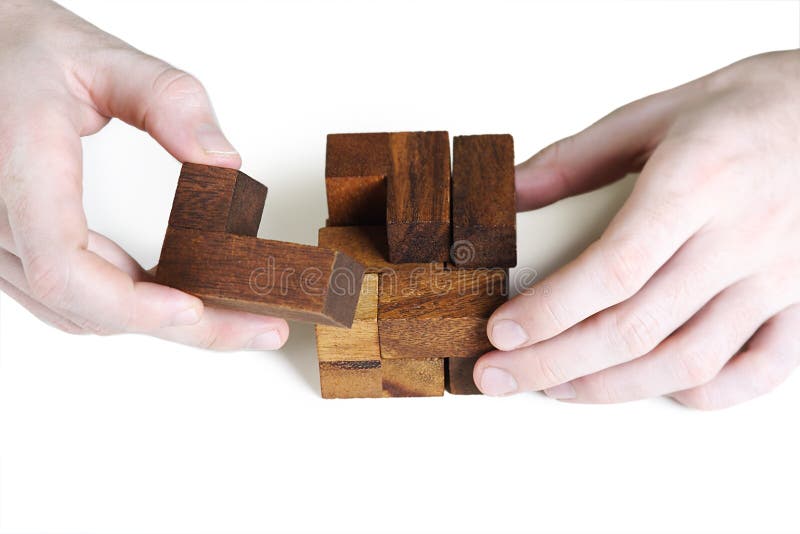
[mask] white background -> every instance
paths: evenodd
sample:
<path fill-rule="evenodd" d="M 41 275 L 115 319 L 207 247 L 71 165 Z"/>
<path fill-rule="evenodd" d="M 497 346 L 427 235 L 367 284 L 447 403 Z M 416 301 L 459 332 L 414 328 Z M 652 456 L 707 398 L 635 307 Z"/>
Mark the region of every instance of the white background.
<path fill-rule="evenodd" d="M 332 401 L 320 400 L 312 327 L 296 325 L 286 348 L 278 353 L 210 353 L 139 336 L 73 337 L 43 326 L 7 297 L 0 297 L 0 533 L 46 533 L 455 532 L 797 532 L 800 528 L 798 506 L 800 373 L 765 398 L 719 413 L 694 412 L 662 399 L 615 406 L 569 405 L 535 394 L 506 399 L 474 397 Z M 197 75 L 208 87 L 226 132 L 243 155 L 245 171 L 269 185 L 270 193 L 260 235 L 313 244 L 326 215 L 323 177 L 326 132 L 447 129 L 453 134 L 509 132 L 515 136 L 518 163 L 548 143 L 577 130 L 629 100 L 687 81 L 747 55 L 800 45 L 800 9 L 796 2 L 556 3 L 375 3 L 157 2 L 68 1 L 70 7 L 104 29 Z M 156 262 L 180 166 L 142 133 L 116 122 L 85 142 L 85 203 L 91 227 L 116 239 L 147 267 Z M 631 187 L 630 181 L 519 218 L 520 263 L 548 274 L 597 236 Z"/>

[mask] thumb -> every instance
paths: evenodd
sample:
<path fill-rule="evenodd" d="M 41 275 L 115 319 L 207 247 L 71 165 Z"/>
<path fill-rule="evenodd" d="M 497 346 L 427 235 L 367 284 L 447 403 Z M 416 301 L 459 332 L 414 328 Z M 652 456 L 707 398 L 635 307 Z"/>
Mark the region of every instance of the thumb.
<path fill-rule="evenodd" d="M 241 165 L 241 157 L 222 132 L 205 88 L 195 77 L 164 62 L 127 46 L 123 48 L 111 48 L 100 51 L 94 59 L 96 63 L 88 87 L 95 108 L 106 117 L 116 117 L 147 132 L 178 160 L 237 168 Z"/>
<path fill-rule="evenodd" d="M 517 211 L 525 211 L 545 206 L 563 198 L 593 190 L 639 170 L 663 137 L 678 106 L 683 100 L 685 88 L 681 87 L 667 92 L 656 94 L 621 107 L 581 132 L 550 145 L 516 168 Z"/>

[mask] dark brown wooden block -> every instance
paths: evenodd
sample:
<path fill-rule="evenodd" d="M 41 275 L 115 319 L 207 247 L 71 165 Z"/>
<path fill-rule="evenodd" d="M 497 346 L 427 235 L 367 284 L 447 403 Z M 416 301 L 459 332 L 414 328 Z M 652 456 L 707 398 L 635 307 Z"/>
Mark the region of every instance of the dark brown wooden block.
<path fill-rule="evenodd" d="M 345 133 L 327 135 L 326 154 L 326 178 L 378 176 L 387 176 L 391 174 L 392 168 L 392 161 L 389 149 L 389 133 Z"/>
<path fill-rule="evenodd" d="M 473 371 L 478 358 L 448 358 L 445 362 L 445 382 L 446 389 L 449 393 L 459 395 L 466 395 L 481 394 L 480 390 L 476 386 L 473 379 Z"/>
<path fill-rule="evenodd" d="M 453 248 L 451 262 L 460 267 L 511 267 L 516 265 L 516 222 L 513 138 L 509 135 L 454 136 L 452 188 L 452 220 Z"/>
<path fill-rule="evenodd" d="M 362 266 L 344 254 L 323 248 L 216 232 L 171 227 L 167 229 L 156 276 L 158 282 L 194 294 L 208 304 L 268 315 L 274 315 L 294 320 L 349 327 L 353 320 L 364 271 Z"/>
<path fill-rule="evenodd" d="M 385 225 L 386 217 L 386 178 L 382 176 L 359 176 L 355 177 L 326 177 L 326 190 L 329 215 L 326 224 L 333 227 L 342 226 L 375 225 Z"/>
<path fill-rule="evenodd" d="M 506 300 L 508 288 L 507 271 L 500 269 L 450 269 L 437 272 L 394 272 L 390 281 L 385 278 L 390 275 L 382 274 L 379 290 L 378 313 L 378 324 L 382 358 L 389 359 L 454 357 L 459 358 L 477 357 L 492 348 L 486 334 L 487 321 L 492 312 Z"/>
<path fill-rule="evenodd" d="M 170 227 L 191 229 L 212 232 L 222 232 L 256 237 L 267 194 L 267 187 L 238 170 L 210 166 L 186 162 L 182 167 L 169 221 Z"/>
<path fill-rule="evenodd" d="M 381 363 L 382 367 L 382 377 L 383 397 L 407 397 L 440 396 L 444 393 L 444 360 L 439 358 L 427 358 L 423 359 L 391 360 L 383 359 Z"/>
<path fill-rule="evenodd" d="M 386 218 L 389 252 L 389 258 L 392 263 L 442 262 L 449 259 L 450 233 L 450 161 L 449 138 L 447 132 L 404 132 L 389 134 L 389 144 L 392 166 L 387 181 L 387 207 Z"/>

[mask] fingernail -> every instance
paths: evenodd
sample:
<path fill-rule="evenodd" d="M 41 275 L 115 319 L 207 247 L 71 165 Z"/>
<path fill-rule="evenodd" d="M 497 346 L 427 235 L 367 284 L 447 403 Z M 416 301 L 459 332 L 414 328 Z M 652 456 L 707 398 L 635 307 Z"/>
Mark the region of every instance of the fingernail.
<path fill-rule="evenodd" d="M 502 396 L 511 394 L 516 392 L 518 388 L 517 380 L 508 372 L 502 369 L 493 367 L 487 367 L 483 372 L 481 376 L 481 389 L 484 394 L 492 396 Z"/>
<path fill-rule="evenodd" d="M 254 350 L 275 350 L 281 347 L 282 343 L 281 338 L 278 332 L 273 330 L 260 334 L 253 338 L 247 348 Z"/>
<path fill-rule="evenodd" d="M 196 132 L 196 139 L 205 152 L 209 154 L 222 155 L 234 155 L 239 153 L 236 150 L 225 137 L 217 125 L 205 123 L 201 125 Z"/>
<path fill-rule="evenodd" d="M 172 317 L 172 326 L 186 326 L 196 324 L 200 319 L 200 315 L 198 311 L 195 307 L 191 307 L 181 311 L 176 314 Z"/>
<path fill-rule="evenodd" d="M 572 399 L 576 397 L 576 393 L 574 387 L 568 382 L 544 390 L 545 395 L 551 398 L 558 400 L 563 400 Z"/>
<path fill-rule="evenodd" d="M 523 328 L 517 322 L 510 320 L 500 320 L 493 325 L 492 330 L 491 340 L 494 346 L 500 350 L 506 351 L 515 349 L 521 346 L 529 340 L 529 337 Z"/>

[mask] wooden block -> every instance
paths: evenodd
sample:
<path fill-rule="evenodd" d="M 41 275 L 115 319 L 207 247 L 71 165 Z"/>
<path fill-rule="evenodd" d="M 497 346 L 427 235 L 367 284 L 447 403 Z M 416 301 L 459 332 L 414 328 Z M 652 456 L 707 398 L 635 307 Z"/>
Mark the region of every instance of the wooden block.
<path fill-rule="evenodd" d="M 474 366 L 479 358 L 448 358 L 445 362 L 446 389 L 449 393 L 459 395 L 465 395 L 482 394 L 473 381 L 473 376 Z"/>
<path fill-rule="evenodd" d="M 378 274 L 365 274 L 352 327 L 347 329 L 324 325 L 316 325 L 317 352 L 319 361 L 321 390 L 323 398 L 350 398 L 379 397 L 383 396 L 381 363 L 377 324 L 377 306 Z"/>
<path fill-rule="evenodd" d="M 389 150 L 389 133 L 348 133 L 344 134 L 331 134 L 327 135 L 326 154 L 326 178 L 377 176 L 387 176 L 391 174 L 392 168 L 392 161 Z"/>
<path fill-rule="evenodd" d="M 381 361 L 332 361 L 319 363 L 321 392 L 323 398 L 376 398 L 384 396 L 382 386 Z"/>
<path fill-rule="evenodd" d="M 425 359 L 391 360 L 384 359 L 381 363 L 383 376 L 382 381 L 383 392 L 385 397 L 406 397 L 439 396 L 443 395 L 444 389 L 444 360 L 439 358 L 425 358 Z"/>
<path fill-rule="evenodd" d="M 356 177 L 326 177 L 326 188 L 328 212 L 327 226 L 385 225 L 386 217 L 386 180 L 384 176 L 360 176 Z"/>
<path fill-rule="evenodd" d="M 318 245 L 322 247 L 340 251 L 350 256 L 364 266 L 367 272 L 390 273 L 396 271 L 408 272 L 414 269 L 418 269 L 424 272 L 443 270 L 445 263 L 394 264 L 388 261 L 388 247 L 385 226 L 350 226 L 330 227 L 320 228 L 318 236 Z"/>
<path fill-rule="evenodd" d="M 183 228 L 213 232 L 222 232 L 256 237 L 267 194 L 267 187 L 237 170 L 190 163 L 185 163 L 182 167 L 169 220 L 169 227 Z"/>
<path fill-rule="evenodd" d="M 344 254 L 323 248 L 222 233 L 170 227 L 167 231 L 156 276 L 157 282 L 194 294 L 208 304 L 296 320 L 349 327 L 353 320 L 364 271 L 362 266 Z"/>
<path fill-rule="evenodd" d="M 389 141 L 392 169 L 387 181 L 387 208 L 386 217 L 389 251 L 389 258 L 392 263 L 445 262 L 449 257 L 450 235 L 450 162 L 449 139 L 447 132 L 405 132 L 390 134 Z"/>
<path fill-rule="evenodd" d="M 450 259 L 455 265 L 466 268 L 483 267 L 511 267 L 516 265 L 516 220 L 513 137 L 509 135 L 454 136 L 452 188 L 452 221 L 453 245 Z"/>
<path fill-rule="evenodd" d="M 479 356 L 492 348 L 486 334 L 487 321 L 492 312 L 507 299 L 508 287 L 508 272 L 502 269 L 451 269 L 426 274 L 416 273 L 393 273 L 394 278 L 390 281 L 382 273 L 379 290 L 378 323 L 382 359 L 429 358 L 469 358 Z"/>

